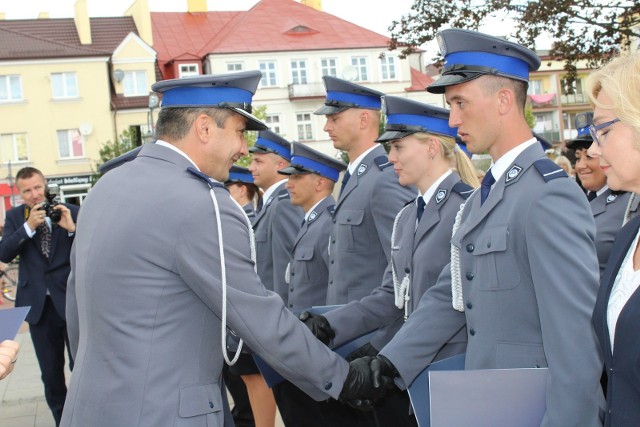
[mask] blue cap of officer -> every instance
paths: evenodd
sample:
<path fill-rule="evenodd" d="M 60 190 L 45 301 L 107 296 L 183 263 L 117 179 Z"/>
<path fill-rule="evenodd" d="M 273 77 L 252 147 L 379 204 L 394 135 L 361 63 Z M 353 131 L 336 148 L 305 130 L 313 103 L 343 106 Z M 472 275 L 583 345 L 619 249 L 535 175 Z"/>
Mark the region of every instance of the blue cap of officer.
<path fill-rule="evenodd" d="M 213 75 L 204 75 L 160 81 L 152 85 L 152 90 L 163 94 L 161 108 L 189 108 L 206 107 L 227 108 L 247 118 L 247 130 L 259 130 L 268 129 L 267 125 L 251 114 L 251 102 L 262 75 L 259 70 L 234 73 Z"/>
<path fill-rule="evenodd" d="M 446 29 L 438 33 L 436 37 L 442 54 L 445 60 L 442 76 L 436 81 L 427 87 L 428 92 L 440 94 L 445 92 L 446 87 L 466 82 L 484 75 L 494 75 L 527 82 L 529 78 L 529 72 L 537 70 L 541 63 L 540 59 L 533 51 L 522 46 L 504 39 L 469 30 L 457 29 Z"/>
<path fill-rule="evenodd" d="M 338 113 L 350 108 L 381 110 L 381 99 L 383 93 L 356 84 L 348 81 L 329 76 L 322 76 L 327 93 L 324 105 L 313 113 L 317 115 L 328 115 Z"/>
<path fill-rule="evenodd" d="M 382 142 L 396 140 L 418 132 L 425 132 L 454 138 L 457 134 L 457 130 L 448 125 L 449 115 L 449 111 L 443 108 L 437 107 L 406 98 L 393 96 L 385 96 L 384 101 L 387 120 L 385 127 L 385 132 L 375 141 Z"/>
<path fill-rule="evenodd" d="M 247 168 L 236 165 L 232 165 L 232 166 L 229 172 L 229 176 L 225 184 L 236 183 L 246 183 L 251 184 L 255 182 L 251 173 Z"/>
<path fill-rule="evenodd" d="M 258 137 L 253 146 L 248 149 L 252 153 L 264 154 L 269 153 L 277 154 L 290 162 L 291 159 L 291 143 L 287 140 L 272 131 L 266 130 L 259 131 Z"/>
<path fill-rule="evenodd" d="M 340 172 L 345 170 L 347 166 L 344 162 L 340 161 L 298 142 L 292 142 L 292 148 L 291 165 L 278 171 L 279 174 L 287 175 L 311 173 L 316 173 L 337 183 Z"/>
<path fill-rule="evenodd" d="M 593 141 L 593 139 L 590 133 L 589 128 L 593 121 L 593 112 L 588 112 L 584 113 L 576 114 L 575 121 L 575 126 L 578 132 L 577 138 L 571 140 L 566 143 L 566 147 L 570 149 L 576 149 L 589 148 Z"/>

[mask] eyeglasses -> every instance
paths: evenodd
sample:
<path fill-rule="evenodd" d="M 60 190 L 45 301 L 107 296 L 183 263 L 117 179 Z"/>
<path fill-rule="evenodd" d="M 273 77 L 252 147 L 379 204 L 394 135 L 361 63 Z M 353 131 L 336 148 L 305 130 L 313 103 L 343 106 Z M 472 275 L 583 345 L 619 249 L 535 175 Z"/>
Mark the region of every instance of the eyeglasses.
<path fill-rule="evenodd" d="M 620 121 L 620 120 L 621 119 L 617 118 L 616 119 L 606 122 L 596 126 L 592 124 L 592 125 L 589 126 L 589 131 L 591 136 L 596 143 L 601 147 L 602 143 L 599 139 L 597 133 L 602 129 L 607 127 Z"/>

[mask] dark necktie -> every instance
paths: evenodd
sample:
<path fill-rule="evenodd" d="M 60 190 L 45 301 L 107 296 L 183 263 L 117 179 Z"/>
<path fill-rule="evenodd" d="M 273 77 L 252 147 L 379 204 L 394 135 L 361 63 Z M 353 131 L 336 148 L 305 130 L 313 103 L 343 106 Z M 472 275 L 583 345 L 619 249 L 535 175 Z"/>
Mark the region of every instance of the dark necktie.
<path fill-rule="evenodd" d="M 496 182 L 491 172 L 491 170 L 488 170 L 482 180 L 481 187 L 481 203 L 482 205 L 485 201 L 491 190 L 491 186 Z"/>
<path fill-rule="evenodd" d="M 425 209 L 426 203 L 424 200 L 425 199 L 421 196 L 419 196 L 417 202 L 417 216 L 418 222 L 420 221 Z"/>
<path fill-rule="evenodd" d="M 341 185 L 340 194 L 341 195 L 349 180 L 351 175 L 350 176 L 350 172 L 347 170 L 343 177 Z"/>
<path fill-rule="evenodd" d="M 47 224 L 45 220 L 38 228 L 38 230 L 40 233 L 40 248 L 41 252 L 45 257 L 45 258 L 49 259 L 51 247 L 51 233 Z"/>
<path fill-rule="evenodd" d="M 587 194 L 587 198 L 589 202 L 590 202 L 596 198 L 597 197 L 597 193 L 594 191 L 589 191 Z"/>

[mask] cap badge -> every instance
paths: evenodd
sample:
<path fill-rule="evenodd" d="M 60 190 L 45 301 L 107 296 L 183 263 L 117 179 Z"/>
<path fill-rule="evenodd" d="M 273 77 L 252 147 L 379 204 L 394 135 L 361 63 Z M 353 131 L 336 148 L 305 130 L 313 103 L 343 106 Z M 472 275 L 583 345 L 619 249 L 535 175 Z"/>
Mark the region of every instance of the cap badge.
<path fill-rule="evenodd" d="M 617 196 L 616 194 L 611 194 L 607 196 L 606 202 L 607 204 L 611 203 L 616 200 Z"/>
<path fill-rule="evenodd" d="M 522 168 L 516 165 L 515 165 L 507 172 L 506 177 L 506 183 L 508 183 L 513 180 L 516 179 L 522 170 Z"/>
<path fill-rule="evenodd" d="M 445 189 L 439 189 L 436 194 L 435 199 L 437 204 L 438 204 L 443 201 L 446 197 L 447 193 L 447 190 Z"/>
<path fill-rule="evenodd" d="M 357 175 L 359 176 L 365 173 L 367 169 L 367 165 L 365 164 L 360 164 L 357 170 Z"/>
<path fill-rule="evenodd" d="M 311 212 L 308 219 L 308 222 L 311 222 L 316 219 L 317 215 L 317 213 L 315 210 Z"/>
<path fill-rule="evenodd" d="M 446 46 L 444 39 L 441 34 L 437 34 L 436 38 L 439 46 L 440 52 L 442 56 L 446 56 L 447 53 Z"/>

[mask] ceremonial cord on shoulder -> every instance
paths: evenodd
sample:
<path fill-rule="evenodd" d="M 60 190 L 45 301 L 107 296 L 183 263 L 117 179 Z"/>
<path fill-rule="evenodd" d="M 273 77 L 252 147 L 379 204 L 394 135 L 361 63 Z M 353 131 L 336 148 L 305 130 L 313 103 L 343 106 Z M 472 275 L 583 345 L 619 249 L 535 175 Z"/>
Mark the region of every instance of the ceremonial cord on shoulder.
<path fill-rule="evenodd" d="M 622 225 L 623 226 L 630 220 L 631 210 L 631 208 L 637 196 L 636 193 L 632 192 L 629 199 L 625 212 Z"/>
<path fill-rule="evenodd" d="M 393 279 L 395 304 L 398 309 L 405 308 L 405 321 L 408 316 L 408 303 L 410 299 L 409 290 L 410 292 L 410 278 L 408 272 L 400 283 L 393 261 L 391 259 L 392 280 Z M 391 250 L 397 250 L 396 243 L 396 236 L 397 228 L 400 218 L 405 210 L 414 204 L 408 204 L 402 208 L 396 216 L 392 229 L 391 242 Z"/>
<path fill-rule="evenodd" d="M 461 312 L 464 312 L 461 275 L 460 268 L 460 259 L 459 248 L 452 243 L 451 246 L 450 265 L 451 277 L 452 304 L 454 309 Z M 462 203 L 456 215 L 452 231 L 452 239 L 458 229 L 461 221 L 463 211 L 466 203 Z"/>

